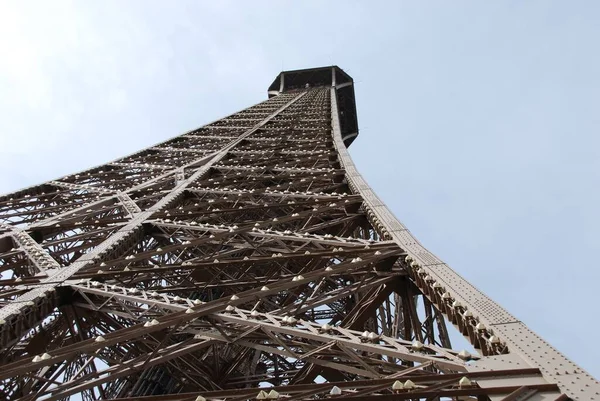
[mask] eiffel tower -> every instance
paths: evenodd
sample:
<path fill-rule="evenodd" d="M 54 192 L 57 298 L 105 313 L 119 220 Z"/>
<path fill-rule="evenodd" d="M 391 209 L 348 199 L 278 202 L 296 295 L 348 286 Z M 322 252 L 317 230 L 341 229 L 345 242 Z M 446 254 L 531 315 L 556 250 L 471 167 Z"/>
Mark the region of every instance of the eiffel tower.
<path fill-rule="evenodd" d="M 0 240 L 1 294 L 0 325 L 0 395 L 9 400 L 86 400 L 125 399 L 178 401 L 279 399 L 286 400 L 342 399 L 355 400 L 600 400 L 600 383 L 423 247 L 381 201 L 357 171 L 346 149 L 358 135 L 353 79 L 335 66 L 282 72 L 268 88 L 268 100 L 164 142 L 112 162 L 0 197 Z M 461 340 L 467 349 L 453 349 L 451 341 Z"/>

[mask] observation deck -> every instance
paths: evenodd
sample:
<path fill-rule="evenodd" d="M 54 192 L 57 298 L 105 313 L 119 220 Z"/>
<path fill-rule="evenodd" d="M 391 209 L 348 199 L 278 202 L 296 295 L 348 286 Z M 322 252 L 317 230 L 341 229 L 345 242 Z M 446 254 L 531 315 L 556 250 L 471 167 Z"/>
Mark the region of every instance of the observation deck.
<path fill-rule="evenodd" d="M 337 66 L 328 66 L 324 67 L 297 70 L 283 71 L 278 75 L 268 89 L 269 98 L 287 92 L 303 91 L 310 88 L 319 87 L 331 87 L 335 89 L 337 98 L 342 137 L 347 148 L 358 135 L 358 126 L 353 79 L 345 72 Z"/>

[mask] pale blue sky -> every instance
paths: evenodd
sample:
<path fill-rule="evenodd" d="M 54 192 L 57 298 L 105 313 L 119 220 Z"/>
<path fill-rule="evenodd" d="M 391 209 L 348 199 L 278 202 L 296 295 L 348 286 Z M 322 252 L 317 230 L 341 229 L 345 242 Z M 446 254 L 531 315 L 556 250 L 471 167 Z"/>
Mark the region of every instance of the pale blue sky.
<path fill-rule="evenodd" d="M 350 151 L 363 175 L 395 213 L 427 247 L 593 375 L 600 377 L 600 348 L 594 344 L 598 331 L 600 228 L 599 94 L 600 90 L 600 3 L 592 1 L 380 2 L 191 1 L 34 2 L 14 0 L 0 4 L 0 194 L 112 160 L 266 99 L 266 88 L 280 70 L 337 64 L 355 78 L 360 134 Z"/>

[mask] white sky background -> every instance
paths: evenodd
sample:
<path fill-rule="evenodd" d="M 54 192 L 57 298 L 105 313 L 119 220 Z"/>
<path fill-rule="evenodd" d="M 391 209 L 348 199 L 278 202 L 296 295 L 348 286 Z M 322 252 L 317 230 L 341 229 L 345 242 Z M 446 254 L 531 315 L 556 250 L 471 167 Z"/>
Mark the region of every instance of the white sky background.
<path fill-rule="evenodd" d="M 217 1 L 103 1 L 16 1 L 0 2 L 0 193 L 16 190 L 115 159 L 264 100 L 268 86 L 280 70 L 337 64 L 355 78 L 360 135 L 349 149 L 359 169 L 390 208 L 428 248 L 594 376 L 600 377 L 600 348 L 594 345 L 598 333 L 600 228 L 600 138 L 600 51 L 600 3 L 592 1 L 417 2 Z"/>

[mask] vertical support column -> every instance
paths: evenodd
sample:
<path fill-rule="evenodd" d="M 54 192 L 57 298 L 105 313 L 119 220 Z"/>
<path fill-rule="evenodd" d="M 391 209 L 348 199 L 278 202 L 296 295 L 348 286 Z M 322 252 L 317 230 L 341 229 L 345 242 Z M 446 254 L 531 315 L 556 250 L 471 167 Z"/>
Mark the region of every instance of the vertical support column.
<path fill-rule="evenodd" d="M 335 87 L 336 85 L 336 76 L 335 67 L 333 67 L 331 68 L 332 76 L 332 87 Z"/>
<path fill-rule="evenodd" d="M 422 272 L 432 277 L 433 281 L 441 283 L 448 292 L 468 310 L 472 312 L 477 321 L 482 323 L 510 349 L 510 357 L 505 356 L 484 358 L 469 366 L 470 371 L 494 369 L 509 369 L 513 367 L 526 365 L 539 368 L 547 382 L 558 384 L 561 390 L 576 400 L 590 400 L 597 396 L 600 383 L 509 313 L 422 246 L 382 202 L 359 173 L 351 159 L 342 139 L 338 111 L 336 88 L 331 88 L 331 110 L 334 145 L 338 153 L 341 164 L 346 172 L 346 178 L 351 189 L 361 195 L 368 213 L 372 214 L 376 220 L 375 225 L 386 232 L 420 267 Z"/>
<path fill-rule="evenodd" d="M 279 92 L 282 93 L 284 91 L 285 75 L 283 72 L 280 75 L 280 87 Z"/>

